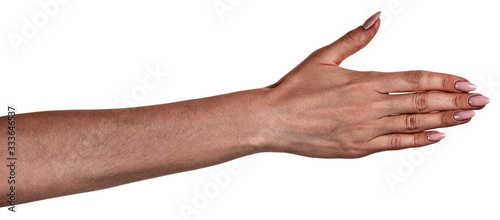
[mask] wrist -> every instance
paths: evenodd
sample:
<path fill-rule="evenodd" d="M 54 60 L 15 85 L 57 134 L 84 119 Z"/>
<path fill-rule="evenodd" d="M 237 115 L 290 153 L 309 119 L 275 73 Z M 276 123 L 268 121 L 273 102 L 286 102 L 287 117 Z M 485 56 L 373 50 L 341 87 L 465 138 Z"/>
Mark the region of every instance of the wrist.
<path fill-rule="evenodd" d="M 228 115 L 227 118 L 233 123 L 237 123 L 238 125 L 236 129 L 238 134 L 242 134 L 239 145 L 243 147 L 244 155 L 248 155 L 256 153 L 272 151 L 272 130 L 270 125 L 269 102 L 268 93 L 269 89 L 265 88 L 261 89 L 256 89 L 239 92 L 233 94 L 235 99 L 230 102 L 235 104 L 236 110 L 234 115 Z"/>
<path fill-rule="evenodd" d="M 266 152 L 271 152 L 284 151 L 279 146 L 277 133 L 279 129 L 276 125 L 276 121 L 275 111 L 273 108 L 273 94 L 269 88 L 260 88 L 262 89 L 257 89 L 245 91 L 249 97 L 243 104 L 245 109 L 245 113 L 241 114 L 249 127 L 250 135 L 247 141 L 247 146 L 253 149 L 253 153 Z"/>

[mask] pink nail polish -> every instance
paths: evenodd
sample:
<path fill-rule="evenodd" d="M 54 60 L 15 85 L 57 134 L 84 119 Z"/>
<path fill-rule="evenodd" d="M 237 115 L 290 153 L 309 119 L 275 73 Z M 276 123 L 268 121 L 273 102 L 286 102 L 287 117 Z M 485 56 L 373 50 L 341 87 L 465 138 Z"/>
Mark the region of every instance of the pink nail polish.
<path fill-rule="evenodd" d="M 455 86 L 456 90 L 462 91 L 465 92 L 469 92 L 475 90 L 477 87 L 473 84 L 469 82 L 456 82 Z"/>
<path fill-rule="evenodd" d="M 455 112 L 453 116 L 454 118 L 454 120 L 459 121 L 467 120 L 475 116 L 475 112 L 471 110 L 467 110 L 463 111 Z"/>
<path fill-rule="evenodd" d="M 375 23 L 379 17 L 381 13 L 381 11 L 378 12 L 374 14 L 366 20 L 362 26 L 363 29 L 366 30 L 370 29 Z"/>
<path fill-rule="evenodd" d="M 485 105 L 489 103 L 490 101 L 491 100 L 487 97 L 480 95 L 476 95 L 478 96 L 473 96 L 469 98 L 469 105 L 475 107 L 480 107 Z"/>
<path fill-rule="evenodd" d="M 427 137 L 428 141 L 433 142 L 437 142 L 444 138 L 446 135 L 443 133 L 431 133 L 427 135 Z"/>

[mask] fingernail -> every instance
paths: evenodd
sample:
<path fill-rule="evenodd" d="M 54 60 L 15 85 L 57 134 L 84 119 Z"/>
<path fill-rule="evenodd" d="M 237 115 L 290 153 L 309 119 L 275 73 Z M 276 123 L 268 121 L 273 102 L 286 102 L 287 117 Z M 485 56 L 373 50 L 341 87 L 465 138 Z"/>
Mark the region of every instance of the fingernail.
<path fill-rule="evenodd" d="M 443 133 L 431 133 L 427 135 L 427 137 L 428 141 L 433 142 L 437 142 L 444 138 L 446 135 Z"/>
<path fill-rule="evenodd" d="M 490 101 L 491 100 L 487 97 L 480 95 L 476 96 L 473 96 L 469 98 L 469 105 L 475 107 L 480 107 L 485 105 L 489 103 Z"/>
<path fill-rule="evenodd" d="M 475 112 L 471 110 L 467 110 L 463 111 L 455 112 L 453 116 L 456 121 L 460 121 L 467 120 L 475 116 Z"/>
<path fill-rule="evenodd" d="M 475 90 L 477 87 L 473 84 L 469 82 L 456 82 L 455 86 L 456 90 L 463 91 L 463 92 L 467 92 Z"/>
<path fill-rule="evenodd" d="M 373 26 L 379 17 L 381 13 L 381 11 L 378 11 L 378 12 L 374 14 L 366 20 L 362 26 L 363 29 L 366 30 L 367 30 Z"/>

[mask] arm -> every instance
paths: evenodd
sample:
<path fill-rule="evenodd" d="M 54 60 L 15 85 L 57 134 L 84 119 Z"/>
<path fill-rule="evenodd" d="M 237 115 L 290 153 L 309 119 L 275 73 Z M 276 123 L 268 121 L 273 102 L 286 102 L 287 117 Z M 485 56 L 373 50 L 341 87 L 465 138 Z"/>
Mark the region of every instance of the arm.
<path fill-rule="evenodd" d="M 213 165 L 263 150 L 262 123 L 257 114 L 258 102 L 257 98 L 263 91 L 253 90 L 207 98 L 161 105 L 125 109 L 56 111 L 21 114 L 16 117 L 16 132 L 19 174 L 17 184 L 19 197 L 18 203 L 22 203 L 54 197 L 101 189 L 136 181 Z M 2 180 L 1 189 L 2 195 L 8 194 L 4 190 L 8 188 Z M 2 163 L 1 175 L 9 173 Z M 7 140 L 6 131 L 0 134 L 2 140 Z M 8 157 L 4 149 L 2 158 Z M 6 122 L 6 118 L 2 116 L 1 121 Z"/>
<path fill-rule="evenodd" d="M 16 129 L 20 168 L 19 185 L 20 203 L 105 188 L 136 181 L 208 166 L 258 152 L 284 152 L 313 157 L 328 158 L 356 158 L 382 151 L 429 145 L 442 139 L 444 134 L 429 129 L 451 126 L 467 123 L 474 114 L 472 110 L 482 109 L 490 101 L 486 97 L 468 92 L 475 89 L 466 79 L 453 75 L 423 71 L 385 73 L 369 71 L 359 72 L 338 67 L 342 61 L 368 44 L 379 28 L 380 22 L 377 15 L 371 17 L 364 25 L 353 30 L 335 42 L 316 51 L 276 83 L 268 87 L 206 98 L 161 105 L 124 109 L 43 112 L 18 115 Z M 8 171 L 6 166 L 0 166 L 0 178 L 4 179 Z M 0 194 L 6 195 L 6 183 L 2 181 L 0 185 Z M 6 132 L 0 132 L 0 140 L 7 140 Z M 398 95 L 388 94 L 395 92 L 412 92 Z M 0 156 L 6 158 L 5 151 L 1 151 Z M 8 121 L 3 116 L 0 121 Z"/>

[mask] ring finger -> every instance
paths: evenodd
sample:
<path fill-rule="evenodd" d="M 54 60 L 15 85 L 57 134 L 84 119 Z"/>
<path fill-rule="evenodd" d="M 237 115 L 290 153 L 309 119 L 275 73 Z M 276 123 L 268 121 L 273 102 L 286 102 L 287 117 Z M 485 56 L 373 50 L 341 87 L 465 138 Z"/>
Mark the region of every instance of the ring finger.
<path fill-rule="evenodd" d="M 434 113 L 418 114 L 403 114 L 391 116 L 384 117 L 378 120 L 379 125 L 383 129 L 379 129 L 379 134 L 400 133 L 414 133 L 436 128 L 453 126 L 466 123 L 470 121 L 475 114 L 475 112 L 471 110 L 464 110 L 462 111 L 443 111 Z"/>

